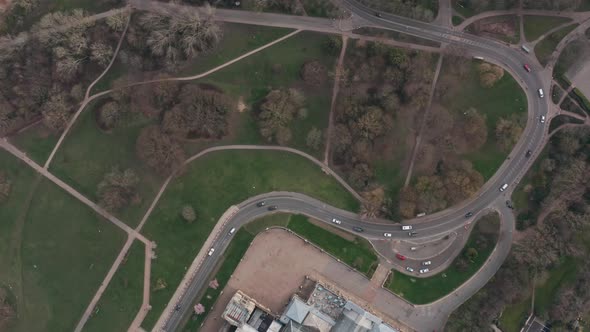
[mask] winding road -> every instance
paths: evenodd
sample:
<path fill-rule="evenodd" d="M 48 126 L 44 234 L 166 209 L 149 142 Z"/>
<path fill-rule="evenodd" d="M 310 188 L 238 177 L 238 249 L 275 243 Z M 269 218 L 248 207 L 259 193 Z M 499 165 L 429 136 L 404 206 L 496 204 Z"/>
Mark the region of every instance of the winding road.
<path fill-rule="evenodd" d="M 500 65 L 512 74 L 526 93 L 528 104 L 527 125 L 520 139 L 509 156 L 494 175 L 473 198 L 449 209 L 415 220 L 404 222 L 413 225 L 416 238 L 427 238 L 449 233 L 463 227 L 474 218 L 464 218 L 467 212 L 478 213 L 491 208 L 501 213 L 502 223 L 498 244 L 490 257 L 478 273 L 451 294 L 431 304 L 416 306 L 400 300 L 395 303 L 397 313 L 394 318 L 418 331 L 430 331 L 444 326 L 449 314 L 481 288 L 496 272 L 509 253 L 514 225 L 514 218 L 510 210 L 505 207 L 505 202 L 526 172 L 545 143 L 549 121 L 540 124 L 539 117 L 543 115 L 547 116 L 549 107 L 547 98 L 539 98 L 538 89 L 549 91 L 550 81 L 540 65 L 516 47 L 510 47 L 503 43 L 454 30 L 450 27 L 431 24 L 385 13 L 378 13 L 352 0 L 343 0 L 344 5 L 353 13 L 353 26 L 371 26 L 400 32 L 449 45 L 460 47 L 467 55 L 484 57 L 486 61 Z M 188 282 L 188 286 L 176 292 L 153 331 L 176 331 L 190 311 L 195 297 L 206 287 L 215 266 L 220 260 L 231 239 L 230 228 L 238 228 L 251 221 L 272 212 L 256 206 L 257 201 L 264 200 L 270 205 L 277 205 L 280 212 L 300 213 L 328 223 L 335 217 L 342 221 L 340 228 L 349 231 L 354 227 L 362 227 L 364 231 L 361 235 L 370 240 L 383 239 L 383 232 L 391 233 L 393 239 L 408 239 L 408 232 L 386 220 L 375 219 L 367 220 L 354 213 L 338 209 L 306 196 L 293 193 L 269 193 L 246 201 L 238 205 L 235 211 L 224 223 L 221 231 L 210 235 L 215 251 L 211 256 L 203 255 L 210 249 L 204 246 L 199 254 L 202 258 L 194 275 Z M 216 10 L 215 15 L 216 20 L 260 25 L 286 27 L 297 29 L 333 33 L 342 33 L 341 25 L 327 19 L 229 10 Z M 162 4 L 149 1 L 133 0 L 129 4 L 140 9 L 157 10 Z M 530 63 L 533 71 L 529 74 L 523 68 L 523 63 Z M 191 6 L 173 5 L 184 10 L 200 10 Z M 529 149 L 534 153 L 529 159 L 525 155 Z M 502 192 L 498 188 L 507 183 L 508 188 Z"/>

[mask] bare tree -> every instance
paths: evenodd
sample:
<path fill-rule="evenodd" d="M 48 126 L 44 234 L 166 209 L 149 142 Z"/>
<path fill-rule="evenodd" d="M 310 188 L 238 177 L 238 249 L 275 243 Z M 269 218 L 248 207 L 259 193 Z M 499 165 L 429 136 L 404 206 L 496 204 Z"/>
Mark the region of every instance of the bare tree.
<path fill-rule="evenodd" d="M 118 167 L 114 167 L 110 172 L 105 175 L 103 179 L 99 184 L 97 189 L 99 200 L 99 204 L 110 211 L 116 211 L 133 203 L 137 203 L 141 200 L 137 191 L 137 185 L 139 182 L 139 178 L 132 169 L 128 169 L 121 171 Z"/>
<path fill-rule="evenodd" d="M 187 223 L 191 223 L 196 220 L 196 213 L 192 206 L 188 205 L 184 205 L 182 209 L 181 214 L 183 218 Z"/>
<path fill-rule="evenodd" d="M 10 194 L 11 188 L 11 182 L 1 170 L 0 173 L 0 203 L 1 203 L 5 202 L 8 198 Z"/>
<path fill-rule="evenodd" d="M 113 55 L 113 51 L 112 47 L 103 43 L 97 42 L 99 43 L 94 43 L 90 46 L 91 54 L 91 60 L 95 62 L 102 67 L 106 67 L 110 62 Z"/>
<path fill-rule="evenodd" d="M 185 158 L 185 153 L 178 143 L 174 141 L 171 137 L 165 134 L 156 126 L 151 126 L 143 129 L 140 134 L 136 143 L 136 150 L 139 158 L 158 173 L 162 175 L 168 175 L 176 169 L 181 166 Z"/>

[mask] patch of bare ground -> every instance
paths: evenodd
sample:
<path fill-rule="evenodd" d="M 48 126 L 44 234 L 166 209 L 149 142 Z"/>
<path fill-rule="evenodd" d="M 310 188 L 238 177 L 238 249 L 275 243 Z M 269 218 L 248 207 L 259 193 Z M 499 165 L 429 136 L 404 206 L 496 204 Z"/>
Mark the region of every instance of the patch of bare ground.
<path fill-rule="evenodd" d="M 518 41 L 519 37 L 519 20 L 517 16 L 513 15 L 504 15 L 502 16 L 496 16 L 482 19 L 470 24 L 467 28 L 467 30 L 477 35 L 497 39 L 504 41 L 513 43 Z"/>

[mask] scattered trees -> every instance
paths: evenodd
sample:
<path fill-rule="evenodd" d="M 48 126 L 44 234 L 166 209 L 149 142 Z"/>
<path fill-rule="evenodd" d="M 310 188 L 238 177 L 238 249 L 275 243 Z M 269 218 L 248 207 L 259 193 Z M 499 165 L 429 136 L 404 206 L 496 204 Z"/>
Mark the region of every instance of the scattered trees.
<path fill-rule="evenodd" d="M 116 211 L 129 205 L 139 203 L 140 197 L 137 191 L 137 185 L 139 182 L 139 178 L 132 169 L 128 169 L 121 171 L 118 167 L 114 167 L 109 173 L 105 174 L 102 181 L 99 183 L 97 192 L 99 199 L 99 204 L 109 211 Z"/>
<path fill-rule="evenodd" d="M 279 90 L 273 90 L 266 96 L 258 114 L 260 132 L 263 137 L 269 141 L 274 141 L 282 145 L 287 144 L 290 140 L 292 135 L 289 126 L 305 103 L 305 98 L 298 90 L 292 89 L 281 89 Z"/>
<path fill-rule="evenodd" d="M 322 143 L 322 132 L 319 128 L 313 127 L 308 133 L 306 139 L 306 145 L 312 149 L 317 151 L 320 147 Z"/>
<path fill-rule="evenodd" d="M 99 110 L 99 117 L 98 115 L 99 124 L 105 129 L 109 130 L 114 128 L 120 123 L 121 117 L 121 111 L 119 103 L 115 101 L 109 101 L 102 106 Z"/>
<path fill-rule="evenodd" d="M 71 107 L 68 101 L 68 97 L 63 93 L 58 93 L 50 97 L 49 101 L 44 104 L 42 108 L 43 119 L 43 123 L 49 128 L 56 132 L 62 131 L 67 125 L 70 117 Z"/>
<path fill-rule="evenodd" d="M 226 134 L 227 130 L 227 121 L 226 117 L 229 111 L 229 103 L 223 95 L 217 92 L 208 90 L 204 90 L 195 85 L 186 85 L 182 90 L 180 94 L 180 102 L 170 111 L 165 113 L 162 125 L 164 132 L 179 138 L 193 138 L 197 137 L 210 138 L 219 138 Z M 165 95 L 168 91 L 164 90 Z"/>
<path fill-rule="evenodd" d="M 319 86 L 325 83 L 327 79 L 328 73 L 326 67 L 317 60 L 313 60 L 305 63 L 302 67 L 300 73 L 302 79 L 308 84 L 312 86 Z"/>
<path fill-rule="evenodd" d="M 185 159 L 185 153 L 179 144 L 171 137 L 167 135 L 157 126 L 149 126 L 142 130 L 136 142 L 136 150 L 138 157 L 154 170 L 161 175 L 168 175 L 181 166 Z"/>
<path fill-rule="evenodd" d="M 500 118 L 496 123 L 495 133 L 497 142 L 500 147 L 505 151 L 510 149 L 517 142 L 521 135 L 523 130 L 522 126 L 519 122 L 517 118 L 513 117 L 508 119 L 504 118 Z"/>

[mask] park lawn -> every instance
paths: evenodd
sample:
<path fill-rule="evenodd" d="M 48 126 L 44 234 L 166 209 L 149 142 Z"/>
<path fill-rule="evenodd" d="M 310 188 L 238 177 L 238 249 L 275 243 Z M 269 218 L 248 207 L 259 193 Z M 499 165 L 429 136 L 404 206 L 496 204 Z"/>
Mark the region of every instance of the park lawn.
<path fill-rule="evenodd" d="M 460 114 L 471 107 L 486 115 L 486 121 L 488 133 L 487 141 L 478 151 L 464 155 L 466 159 L 472 162 L 474 169 L 483 175 L 485 180 L 490 179 L 507 157 L 511 149 L 504 151 L 497 145 L 495 137 L 495 129 L 497 121 L 502 117 L 507 118 L 515 114 L 526 118 L 527 106 L 526 96 L 518 84 L 510 74 L 505 72 L 503 77 L 491 88 L 483 88 L 479 82 L 479 75 L 477 71 L 476 62 L 472 62 L 470 73 L 456 93 L 451 96 L 445 96 L 440 103 L 453 113 Z M 448 75 L 455 71 L 443 62 L 443 67 L 440 75 Z"/>
<path fill-rule="evenodd" d="M 129 327 L 140 309 L 142 302 L 144 269 L 145 247 L 141 242 L 136 240 L 132 245 L 129 250 L 126 257 L 110 282 L 98 303 L 93 314 L 89 319 L 83 329 L 85 332 L 98 331 L 96 332 L 109 331 L 126 331 Z"/>
<path fill-rule="evenodd" d="M 114 260 L 125 239 L 125 233 L 49 181 L 43 180 L 38 186 L 30 205 L 22 231 L 22 243 L 20 260 L 22 272 L 22 289 L 17 296 L 23 299 L 18 309 L 19 320 L 14 331 L 62 331 L 73 330 Z"/>
<path fill-rule="evenodd" d="M 536 45 L 534 49 L 535 54 L 540 63 L 544 66 L 547 64 L 551 55 L 556 48 L 560 41 L 570 32 L 576 28 L 580 24 L 571 24 L 560 29 L 554 32 L 547 36 Z"/>
<path fill-rule="evenodd" d="M 198 82 L 215 85 L 221 89 L 235 100 L 242 98 L 248 109 L 245 113 L 251 118 L 256 117 L 253 111 L 261 103 L 268 92 L 273 89 L 286 88 L 296 88 L 304 94 L 306 101 L 305 107 L 308 111 L 307 117 L 303 119 L 297 117 L 290 126 L 293 136 L 289 146 L 305 151 L 316 156 L 320 155 L 321 148 L 315 151 L 306 146 L 305 142 L 307 134 L 313 126 L 321 130 L 327 129 L 330 108 L 333 80 L 330 76 L 322 86 L 312 87 L 305 83 L 300 77 L 301 67 L 308 61 L 317 60 L 325 66 L 329 72 L 333 71 L 337 56 L 326 54 L 323 47 L 324 43 L 329 37 L 324 34 L 308 32 L 302 32 L 273 46 L 208 76 Z M 262 141 L 255 119 L 245 121 L 239 130 L 238 137 L 245 137 Z"/>
<path fill-rule="evenodd" d="M 217 46 L 213 49 L 205 53 L 199 55 L 184 64 L 174 73 L 170 76 L 191 76 L 203 73 L 220 65 L 279 38 L 287 34 L 292 31 L 291 29 L 232 23 L 224 23 L 221 27 L 223 36 Z M 127 74 L 127 66 L 118 58 L 109 71 L 93 88 L 92 93 L 100 92 L 111 88 L 113 81 Z M 124 44 L 123 49 L 127 46 Z"/>
<path fill-rule="evenodd" d="M 158 244 L 157 252 L 158 258 L 152 264 L 152 283 L 161 278 L 168 286 L 163 289 L 152 292 L 151 303 L 153 307 L 144 322 L 144 327 L 151 328 L 184 275 L 184 267 L 190 264 L 220 217 L 231 205 L 239 203 L 250 197 L 263 193 L 280 190 L 304 193 L 338 207 L 356 212 L 360 206 L 356 199 L 316 165 L 299 156 L 288 153 L 275 151 L 224 151 L 209 154 L 187 166 L 186 172 L 170 184 L 146 224 L 143 233 Z M 180 217 L 181 207 L 186 204 L 192 205 L 199 217 L 193 224 L 187 225 Z"/>
<path fill-rule="evenodd" d="M 452 22 L 453 26 L 457 26 L 461 24 L 464 20 L 463 18 L 459 16 L 453 15 L 452 18 Z"/>
<path fill-rule="evenodd" d="M 571 19 L 562 17 L 547 16 L 525 15 L 523 24 L 525 37 L 527 41 L 533 41 L 537 39 L 545 33 L 550 30 L 560 25 L 571 21 Z"/>
<path fill-rule="evenodd" d="M 360 272 L 365 274 L 370 278 L 378 263 L 377 256 L 371 246 L 366 240 L 358 238 L 353 242 L 336 235 L 321 227 L 317 226 L 310 222 L 306 216 L 277 213 L 260 218 L 246 225 L 237 232 L 226 252 L 218 270 L 215 274 L 215 278 L 219 283 L 220 287 L 216 290 L 208 288 L 198 302 L 204 305 L 206 310 L 210 309 L 225 286 L 257 234 L 264 231 L 267 227 L 278 226 L 287 228 L 308 240 L 349 265 L 360 268 Z M 183 330 L 196 330 L 206 319 L 207 315 L 195 316 L 189 321 Z"/>
<path fill-rule="evenodd" d="M 43 166 L 53 149 L 59 138 L 59 135 L 53 133 L 42 124 L 38 123 L 11 137 L 11 142 L 21 150 L 27 154 L 27 156 L 40 165 Z"/>
<path fill-rule="evenodd" d="M 509 332 L 519 332 L 528 317 L 530 313 L 530 305 L 531 298 L 529 297 L 524 301 L 506 306 L 503 311 L 499 321 L 499 325 L 502 329 L 502 331 Z"/>
<path fill-rule="evenodd" d="M 97 187 L 107 172 L 117 166 L 122 170 L 129 168 L 133 169 L 140 179 L 138 190 L 142 200 L 139 204 L 130 206 L 114 214 L 130 226 L 138 224 L 143 214 L 149 205 L 158 188 L 163 180 L 156 175 L 136 157 L 135 143 L 141 129 L 145 126 L 151 124 L 153 120 L 148 119 L 139 113 L 128 113 L 129 117 L 122 125 L 111 132 L 106 132 L 100 129 L 96 123 L 94 110 L 98 103 L 96 102 L 89 105 L 80 116 L 56 154 L 50 167 L 51 172 L 93 201 L 97 202 Z"/>
<path fill-rule="evenodd" d="M 457 288 L 477 272 L 487 259 L 495 247 L 499 231 L 499 217 L 496 213 L 480 218 L 476 224 L 466 244 L 465 248 L 476 248 L 478 253 L 477 257 L 463 270 L 459 269 L 456 264 L 461 257 L 457 257 L 450 267 L 440 273 L 430 277 L 422 278 L 413 277 L 394 270 L 387 282 L 387 286 L 391 291 L 410 302 L 416 304 L 427 304 L 445 296 Z M 460 255 L 464 256 L 467 249 L 464 249 Z"/>

